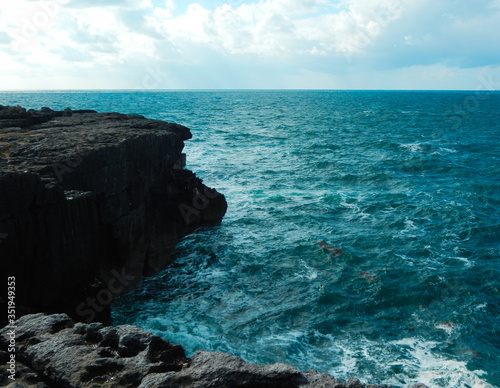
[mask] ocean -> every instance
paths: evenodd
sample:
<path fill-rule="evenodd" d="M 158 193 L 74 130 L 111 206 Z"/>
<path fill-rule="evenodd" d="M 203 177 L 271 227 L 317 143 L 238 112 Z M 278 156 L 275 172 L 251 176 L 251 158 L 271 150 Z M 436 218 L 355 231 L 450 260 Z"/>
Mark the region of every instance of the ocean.
<path fill-rule="evenodd" d="M 230 209 L 219 226 L 202 228 L 181 240 L 175 250 L 173 263 L 157 276 L 146 280 L 141 288 L 118 299 L 112 309 L 115 324 L 135 324 L 183 346 L 189 356 L 199 349 L 228 352 L 254 363 L 286 362 L 303 370 L 315 369 L 345 380 L 353 374 L 363 381 L 405 387 L 418 381 L 433 387 L 500 387 L 500 93 L 375 91 L 339 91 L 209 90 L 205 91 L 116 91 L 0 92 L 0 104 L 59 109 L 69 108 L 134 113 L 189 126 L 194 138 L 186 143 L 187 167 L 225 195 Z M 341 249 L 341 255 L 331 255 L 318 245 L 323 239 L 328 246 Z"/>

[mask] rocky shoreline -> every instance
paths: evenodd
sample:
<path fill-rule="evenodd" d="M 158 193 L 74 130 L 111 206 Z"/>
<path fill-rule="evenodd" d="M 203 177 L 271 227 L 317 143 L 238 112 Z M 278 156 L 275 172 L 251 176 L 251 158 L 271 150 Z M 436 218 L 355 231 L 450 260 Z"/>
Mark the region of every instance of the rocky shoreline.
<path fill-rule="evenodd" d="M 143 277 L 156 274 L 170 262 L 172 250 L 178 240 L 200 226 L 219 224 L 228 208 L 223 195 L 208 187 L 190 171 L 185 169 L 184 141 L 192 138 L 189 129 L 180 125 L 147 119 L 142 116 L 79 110 L 54 111 L 48 108 L 38 110 L 0 106 L 0 255 L 11 293 L 1 298 L 1 308 L 10 315 L 2 315 L 0 335 L 0 386 L 16 387 L 225 387 L 294 387 L 381 388 L 386 386 L 363 384 L 353 377 L 345 383 L 315 371 L 302 372 L 286 364 L 254 365 L 228 354 L 199 351 L 188 359 L 183 349 L 135 326 L 111 326 L 110 305 L 115 297 L 140 286 Z"/>
<path fill-rule="evenodd" d="M 61 388 L 119 387 L 162 388 L 195 387 L 200 388 L 230 388 L 234 387 L 257 388 L 261 387 L 278 388 L 391 388 L 384 385 L 366 385 L 353 377 L 347 382 L 341 382 L 327 374 L 321 374 L 313 370 L 302 372 L 287 364 L 257 365 L 244 362 L 241 358 L 218 352 L 197 351 L 192 357 L 187 358 L 181 346 L 172 344 L 136 326 L 126 325 L 114 327 L 95 322 L 90 324 L 74 323 L 66 314 L 45 315 L 41 314 L 23 316 L 10 327 L 0 330 L 0 342 L 3 349 L 7 349 L 10 340 L 9 333 L 14 329 L 16 334 L 16 356 L 14 365 L 9 365 L 9 353 L 0 350 L 0 385 L 12 387 Z M 17 373 L 16 381 L 9 384 L 9 368 L 14 368 Z M 411 388 L 425 388 L 421 383 Z"/>

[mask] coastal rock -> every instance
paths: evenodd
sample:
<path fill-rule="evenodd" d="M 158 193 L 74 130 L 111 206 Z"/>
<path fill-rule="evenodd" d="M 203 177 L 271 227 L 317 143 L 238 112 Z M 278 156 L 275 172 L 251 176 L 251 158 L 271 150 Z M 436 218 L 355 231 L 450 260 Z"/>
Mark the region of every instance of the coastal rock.
<path fill-rule="evenodd" d="M 99 323 L 83 324 L 74 322 L 65 314 L 49 315 L 36 314 L 23 316 L 15 322 L 16 340 L 17 375 L 20 381 L 37 373 L 39 382 L 49 386 L 80 387 L 96 387 L 100 386 L 117 387 L 127 387 L 138 386 L 145 375 L 179 370 L 186 361 L 184 351 L 180 346 L 171 344 L 161 338 L 134 326 L 106 327 Z M 2 348 L 6 349 L 9 342 L 9 330 L 7 326 L 0 333 Z M 0 373 L 0 385 L 9 382 L 7 369 Z"/>
<path fill-rule="evenodd" d="M 106 327 L 99 323 L 75 323 L 65 314 L 46 315 L 42 314 L 32 314 L 20 318 L 12 325 L 16 332 L 16 381 L 10 380 L 5 361 L 0 367 L 0 385 L 14 388 L 16 383 L 26 384 L 21 386 L 42 388 L 49 387 L 81 388 L 103 387 L 176 388 L 180 387 L 215 388 L 225 387 L 314 388 L 390 388 L 382 385 L 365 385 L 354 377 L 343 383 L 326 374 L 321 374 L 313 370 L 303 373 L 289 365 L 278 363 L 270 365 L 256 365 L 245 362 L 239 357 L 217 352 L 198 351 L 191 358 L 187 358 L 181 346 L 172 344 L 161 338 L 137 327 L 129 325 Z M 3 350 L 8 348 L 10 327 L 5 327 L 0 332 L 0 343 Z M 2 359 L 7 356 L 0 354 Z"/>
<path fill-rule="evenodd" d="M 0 106 L 0 254 L 7 276 L 15 278 L 17 315 L 29 312 L 67 312 L 74 320 L 110 322 L 109 306 L 113 298 L 140 285 L 143 277 L 155 274 L 168 264 L 171 252 L 178 239 L 202 225 L 211 225 L 220 222 L 227 209 L 227 204 L 223 195 L 208 187 L 190 171 L 182 169 L 186 158 L 182 153 L 184 141 L 191 138 L 190 130 L 180 125 L 147 119 L 142 116 L 90 111 L 54 111 L 45 107 L 39 111 Z"/>

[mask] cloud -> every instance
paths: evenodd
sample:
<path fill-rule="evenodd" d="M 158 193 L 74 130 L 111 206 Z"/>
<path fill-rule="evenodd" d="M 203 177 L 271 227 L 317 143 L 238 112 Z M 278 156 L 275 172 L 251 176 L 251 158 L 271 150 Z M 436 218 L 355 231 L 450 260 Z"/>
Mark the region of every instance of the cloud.
<path fill-rule="evenodd" d="M 10 43 L 12 39 L 8 33 L 4 31 L 0 31 L 0 45 L 2 45 Z"/>
<path fill-rule="evenodd" d="M 148 25 L 147 18 L 149 14 L 145 11 L 139 11 L 131 9 L 122 9 L 117 12 L 117 20 L 123 24 L 129 31 L 134 32 L 140 34 L 147 35 L 155 39 L 161 39 L 162 37 L 154 28 Z"/>
<path fill-rule="evenodd" d="M 51 51 L 57 56 L 57 57 L 68 63 L 81 62 L 85 63 L 92 62 L 94 58 L 92 54 L 87 51 L 83 51 L 70 46 L 61 46 Z"/>
<path fill-rule="evenodd" d="M 151 2 L 148 0 L 70 0 L 64 4 L 69 8 L 82 8 L 82 9 L 94 7 L 100 7 L 98 8 L 107 7 L 130 8 L 139 8 L 151 6 Z"/>
<path fill-rule="evenodd" d="M 12 75 L 36 66 L 47 74 L 65 74 L 67 79 L 75 78 L 75 85 L 81 85 L 80 73 L 102 79 L 101 87 L 136 87 L 150 77 L 149 67 L 161 66 L 162 72 L 169 75 L 149 84 L 158 87 L 306 87 L 307 83 L 329 87 L 376 85 L 369 75 L 374 74 L 387 82 L 388 87 L 400 87 L 404 83 L 417 86 L 412 77 L 431 80 L 447 88 L 456 80 L 457 85 L 465 85 L 464 77 L 485 68 L 495 71 L 500 64 L 500 47 L 496 36 L 500 35 L 500 0 L 478 0 L 473 3 L 453 0 L 377 0 L 266 0 L 231 2 L 224 0 L 189 1 L 181 3 L 177 0 L 76 0 L 36 1 L 18 0 L 2 7 L 0 23 L 0 44 L 4 49 L 3 59 L 10 63 L 17 62 L 19 71 L 12 68 Z"/>

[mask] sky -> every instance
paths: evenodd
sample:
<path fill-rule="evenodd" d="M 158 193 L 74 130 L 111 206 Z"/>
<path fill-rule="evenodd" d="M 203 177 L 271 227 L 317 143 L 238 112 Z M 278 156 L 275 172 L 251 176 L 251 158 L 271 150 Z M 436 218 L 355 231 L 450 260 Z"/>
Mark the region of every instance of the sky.
<path fill-rule="evenodd" d="M 123 89 L 390 89 L 417 90 L 479 90 L 488 91 L 500 89 L 500 0 L 197 0 L 58 0 L 44 1 L 22 0 L 4 1 L 0 7 L 0 90 Z"/>

